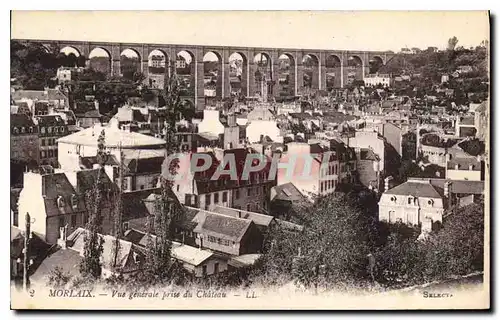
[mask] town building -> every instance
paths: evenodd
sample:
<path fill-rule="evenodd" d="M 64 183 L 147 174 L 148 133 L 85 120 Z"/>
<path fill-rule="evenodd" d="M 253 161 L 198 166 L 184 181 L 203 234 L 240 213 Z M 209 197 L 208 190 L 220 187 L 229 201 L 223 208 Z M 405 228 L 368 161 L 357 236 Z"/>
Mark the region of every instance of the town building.
<path fill-rule="evenodd" d="M 161 165 L 165 156 L 165 140 L 160 139 L 138 133 L 125 131 L 118 128 L 118 123 L 113 118 L 107 126 L 97 126 L 80 131 L 62 138 L 58 140 L 59 156 L 58 160 L 62 169 L 66 171 L 72 171 L 81 170 L 81 168 L 91 168 L 97 163 L 95 158 L 97 153 L 99 136 L 104 130 L 106 152 L 109 156 L 105 165 L 105 169 L 110 178 L 115 182 L 118 177 L 118 166 L 123 163 L 124 171 L 124 182 L 126 186 L 123 192 L 155 188 L 161 173 Z"/>
<path fill-rule="evenodd" d="M 380 85 L 384 87 L 390 87 L 391 85 L 391 75 L 389 74 L 381 74 L 375 73 L 377 74 L 369 74 L 364 76 L 364 82 L 365 86 L 370 87 L 375 87 Z"/>
<path fill-rule="evenodd" d="M 14 90 L 11 94 L 11 98 L 16 104 L 20 102 L 25 102 L 30 109 L 33 116 L 41 114 L 35 112 L 35 105 L 37 102 L 42 103 L 46 103 L 50 108 L 57 109 L 64 109 L 69 107 L 69 99 L 67 95 L 58 88 L 54 89 L 48 88 L 43 89 L 45 90 Z"/>
<path fill-rule="evenodd" d="M 333 149 L 331 153 L 326 152 L 330 150 L 317 143 L 310 144 L 302 142 L 292 142 L 287 144 L 287 150 L 280 159 L 278 170 L 278 180 L 277 185 L 281 185 L 291 183 L 302 193 L 309 197 L 326 195 L 334 192 L 337 186 L 340 182 L 341 168 L 338 154 Z"/>
<path fill-rule="evenodd" d="M 36 116 L 35 121 L 38 127 L 39 141 L 39 147 L 40 155 L 39 153 L 40 164 L 45 165 L 50 165 L 54 167 L 58 167 L 58 161 L 59 151 L 57 142 L 59 138 L 66 136 L 70 133 L 67 125 L 60 115 L 53 114 L 55 115 L 50 115 Z"/>
<path fill-rule="evenodd" d="M 233 256 L 238 256 L 246 254 L 252 254 L 259 253 L 262 247 L 263 238 L 262 234 L 257 227 L 255 223 L 251 220 L 223 215 L 203 210 L 200 210 L 194 219 L 198 224 L 194 230 L 196 234 L 196 242 L 201 248 L 205 248 Z"/>
<path fill-rule="evenodd" d="M 480 181 L 471 181 L 439 179 L 411 178 L 406 182 L 390 189 L 390 179 L 386 177 L 385 184 L 385 190 L 379 201 L 379 220 L 391 223 L 395 223 L 399 222 L 416 227 L 420 227 L 422 231 L 429 232 L 436 228 L 436 223 L 442 223 L 444 219 L 456 209 L 477 201 L 481 198 L 484 193 L 484 182 Z"/>
<path fill-rule="evenodd" d="M 271 160 L 251 149 L 242 148 L 224 149 L 215 148 L 202 152 L 197 152 L 195 155 L 209 157 L 212 166 L 202 172 L 193 172 L 193 167 L 190 163 L 194 154 L 186 154 L 180 159 L 174 183 L 173 190 L 180 202 L 186 205 L 212 211 L 218 205 L 258 212 L 264 212 L 268 210 L 270 189 L 276 184 L 276 180 L 269 177 L 269 173 L 271 165 Z M 266 161 L 265 167 L 257 171 L 249 173 L 248 177 L 243 177 L 243 169 L 248 156 L 253 162 Z M 234 176 L 227 171 L 223 172 L 219 166 L 228 164 L 223 159 L 234 158 L 234 165 L 237 167 L 224 169 L 234 172 Z M 216 171 L 222 172 L 219 176 L 212 180 Z M 168 173 L 165 167 L 163 175 Z"/>
<path fill-rule="evenodd" d="M 38 127 L 32 120 L 32 119 L 25 114 L 10 114 L 10 121 L 11 130 L 10 139 L 10 157 L 11 161 L 14 161 L 26 164 L 26 165 L 30 163 L 35 165 L 39 163 L 39 140 Z"/>
<path fill-rule="evenodd" d="M 52 272 L 54 267 L 58 266 L 64 274 L 68 274 L 71 277 L 76 277 L 80 275 L 79 271 L 79 267 L 84 256 L 85 240 L 85 234 L 89 231 L 80 227 L 70 233 L 62 226 L 57 241 L 57 247 L 54 248 L 53 253 L 46 257 L 31 277 L 32 281 L 41 282 L 45 281 L 47 276 Z M 101 278 L 106 279 L 112 276 L 120 276 L 127 277 L 139 271 L 143 267 L 145 260 L 145 254 L 139 247 L 128 241 L 122 239 L 118 240 L 114 237 L 109 235 L 97 234 L 103 241 L 103 250 L 100 261 L 102 269 Z M 115 248 L 118 242 L 118 250 Z"/>

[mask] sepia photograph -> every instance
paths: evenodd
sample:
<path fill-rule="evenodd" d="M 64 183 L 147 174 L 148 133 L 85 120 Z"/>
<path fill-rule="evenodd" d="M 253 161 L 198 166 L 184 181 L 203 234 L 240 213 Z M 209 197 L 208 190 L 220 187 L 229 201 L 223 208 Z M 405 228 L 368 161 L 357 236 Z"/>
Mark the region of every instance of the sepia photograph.
<path fill-rule="evenodd" d="M 389 310 L 490 309 L 490 15 L 488 11 L 10 11 L 10 309 L 21 310 Z"/>

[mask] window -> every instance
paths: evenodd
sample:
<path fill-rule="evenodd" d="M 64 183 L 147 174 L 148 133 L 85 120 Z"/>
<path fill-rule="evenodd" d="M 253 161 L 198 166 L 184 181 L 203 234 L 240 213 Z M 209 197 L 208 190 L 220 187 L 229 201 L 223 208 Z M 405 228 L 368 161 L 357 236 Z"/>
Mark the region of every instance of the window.
<path fill-rule="evenodd" d="M 55 133 L 58 133 L 58 127 L 55 127 L 54 130 Z"/>
<path fill-rule="evenodd" d="M 251 204 L 247 204 L 247 211 L 251 211 Z"/>
<path fill-rule="evenodd" d="M 77 218 L 76 219 L 76 214 L 72 214 L 71 217 L 71 227 L 75 227 L 76 226 L 76 222 Z"/>
<path fill-rule="evenodd" d="M 73 194 L 71 198 L 71 204 L 73 209 L 77 209 L 77 205 L 78 203 L 77 198 L 75 194 Z"/>
<path fill-rule="evenodd" d="M 176 187 L 177 192 L 179 192 L 180 186 L 181 185 L 177 184 Z"/>
<path fill-rule="evenodd" d="M 206 205 L 210 205 L 211 199 L 211 194 L 207 194 L 205 197 L 205 203 Z"/>
<path fill-rule="evenodd" d="M 216 275 L 219 271 L 219 263 L 215 263 L 214 266 L 214 272 Z"/>
<path fill-rule="evenodd" d="M 85 225 L 88 221 L 88 217 L 87 213 L 84 213 L 83 218 L 83 222 Z"/>
<path fill-rule="evenodd" d="M 202 275 L 205 276 L 207 275 L 207 267 L 208 266 L 204 265 L 202 267 Z"/>
<path fill-rule="evenodd" d="M 227 194 L 227 193 L 225 190 L 222 195 L 222 202 L 225 202 L 223 203 L 227 202 L 227 197 L 228 199 Z"/>
<path fill-rule="evenodd" d="M 122 231 L 126 231 L 129 230 L 129 224 L 128 222 L 124 222 L 122 225 Z"/>
<path fill-rule="evenodd" d="M 45 127 L 41 127 L 41 133 L 44 134 L 45 134 Z"/>
<path fill-rule="evenodd" d="M 54 150 L 54 157 L 58 157 L 58 150 L 56 150 L 58 149 Z"/>
<path fill-rule="evenodd" d="M 59 208 L 63 208 L 65 205 L 64 198 L 61 196 L 60 195 L 57 199 L 57 205 Z"/>
<path fill-rule="evenodd" d="M 47 131 L 48 133 L 52 133 L 52 127 L 48 127 Z"/>
<path fill-rule="evenodd" d="M 30 127 L 29 130 L 30 133 L 33 133 L 33 127 Z"/>
<path fill-rule="evenodd" d="M 214 204 L 218 203 L 219 201 L 219 193 L 215 193 L 214 196 Z"/>
<path fill-rule="evenodd" d="M 61 133 L 64 133 L 65 129 L 65 127 L 61 127 L 60 130 Z"/>
<path fill-rule="evenodd" d="M 410 196 L 408 199 L 408 204 L 411 204 L 412 200 Z"/>
<path fill-rule="evenodd" d="M 252 189 L 253 188 L 249 187 L 247 189 L 247 196 L 252 196 Z"/>
<path fill-rule="evenodd" d="M 15 134 L 18 134 L 19 133 L 19 129 L 16 127 L 15 126 L 13 130 Z"/>
<path fill-rule="evenodd" d="M 239 199 L 240 194 L 240 190 L 238 189 L 236 189 L 235 192 L 235 199 Z"/>
<path fill-rule="evenodd" d="M 53 157 L 53 150 L 49 150 L 48 153 L 48 157 Z"/>
<path fill-rule="evenodd" d="M 41 141 L 41 146 L 45 146 L 45 139 L 42 138 Z"/>
<path fill-rule="evenodd" d="M 25 133 L 25 127 L 21 127 L 21 133 Z"/>

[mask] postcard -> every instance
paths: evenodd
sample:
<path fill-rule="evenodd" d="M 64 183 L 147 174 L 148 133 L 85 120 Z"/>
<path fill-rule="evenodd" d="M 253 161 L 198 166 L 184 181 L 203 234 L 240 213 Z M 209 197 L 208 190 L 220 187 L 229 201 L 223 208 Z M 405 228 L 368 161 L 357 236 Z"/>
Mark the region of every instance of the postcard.
<path fill-rule="evenodd" d="M 17 310 L 371 310 L 490 309 L 490 60 L 489 11 L 18 11 L 11 14 L 10 118 L 11 308 Z"/>

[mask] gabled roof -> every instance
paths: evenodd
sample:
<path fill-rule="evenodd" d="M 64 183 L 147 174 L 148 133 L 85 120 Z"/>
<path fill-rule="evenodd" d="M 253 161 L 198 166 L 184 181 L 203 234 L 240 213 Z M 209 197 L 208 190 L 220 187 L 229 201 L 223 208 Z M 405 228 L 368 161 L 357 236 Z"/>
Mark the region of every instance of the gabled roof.
<path fill-rule="evenodd" d="M 131 242 L 119 239 L 119 250 L 116 259 L 118 267 L 125 271 L 137 270 L 139 267 L 139 256 L 143 256 L 142 252 Z M 103 245 L 103 251 L 101 257 L 102 266 L 107 269 L 112 269 L 114 262 L 114 255 L 116 238 L 112 236 L 99 234 L 99 237 L 104 240 Z M 70 249 L 76 251 L 83 256 L 84 248 L 84 236 L 87 231 L 82 228 L 78 228 L 67 238 L 70 242 Z"/>
<path fill-rule="evenodd" d="M 38 120 L 38 125 L 43 126 L 58 126 L 65 125 L 64 121 L 60 115 L 39 115 L 41 116 L 36 116 L 37 122 Z"/>
<path fill-rule="evenodd" d="M 456 194 L 483 194 L 485 185 L 484 181 L 462 180 L 457 180 L 435 179 L 430 179 L 430 183 L 437 188 L 444 189 L 444 183 L 447 181 L 451 183 L 449 187 L 450 188 L 449 192 Z M 416 178 L 411 178 L 414 179 Z"/>
<path fill-rule="evenodd" d="M 423 180 L 418 182 L 410 180 L 384 192 L 385 194 L 394 195 L 399 195 L 420 197 L 431 198 L 441 198 L 442 194 L 428 181 Z"/>
<path fill-rule="evenodd" d="M 187 245 L 176 242 L 172 242 L 171 254 L 173 258 L 174 258 L 194 266 L 198 266 L 208 259 L 215 255 L 210 251 L 197 248 Z"/>
<path fill-rule="evenodd" d="M 276 196 L 271 200 L 278 200 L 295 202 L 296 201 L 306 201 L 307 197 L 299 191 L 299 190 L 293 183 L 289 182 L 284 184 L 275 186 L 274 188 L 276 192 Z"/>
<path fill-rule="evenodd" d="M 33 282 L 44 284 L 49 280 L 46 278 L 52 271 L 56 267 L 61 268 L 64 273 L 74 277 L 80 276 L 79 267 L 80 263 L 83 259 L 77 251 L 71 250 L 66 250 L 60 249 L 47 257 L 46 257 L 33 274 L 30 278 Z"/>
<path fill-rule="evenodd" d="M 62 100 L 66 98 L 66 97 L 63 93 L 56 89 L 49 89 L 48 88 L 47 93 L 43 90 L 18 90 L 12 93 L 12 99 L 17 100 L 23 99 L 23 98 L 27 99 L 36 100 Z"/>
<path fill-rule="evenodd" d="M 11 127 L 31 127 L 35 126 L 34 122 L 32 120 L 28 115 L 24 114 L 17 114 L 19 113 L 12 114 L 11 112 L 10 117 L 10 123 Z"/>
<path fill-rule="evenodd" d="M 227 207 L 216 205 L 213 212 L 220 214 L 237 218 L 247 219 L 253 221 L 257 225 L 268 227 L 274 219 L 274 217 L 269 215 L 261 214 L 244 210 Z"/>
<path fill-rule="evenodd" d="M 240 241 L 249 228 L 253 222 L 249 220 L 231 217 L 205 211 L 201 220 L 197 226 L 194 231 L 197 233 L 203 233 L 221 238 L 230 240 L 235 241 Z"/>

